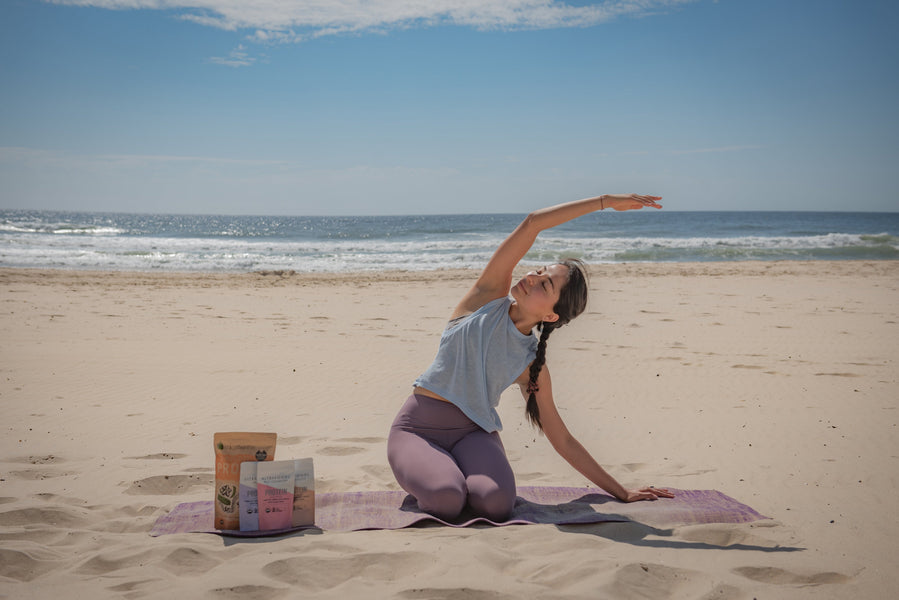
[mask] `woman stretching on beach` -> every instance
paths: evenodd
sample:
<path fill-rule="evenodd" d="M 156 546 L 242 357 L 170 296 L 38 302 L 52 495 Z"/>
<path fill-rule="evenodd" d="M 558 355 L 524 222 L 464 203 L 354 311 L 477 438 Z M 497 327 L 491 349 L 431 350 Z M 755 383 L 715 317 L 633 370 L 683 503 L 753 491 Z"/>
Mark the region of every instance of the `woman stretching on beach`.
<path fill-rule="evenodd" d="M 388 459 L 398 483 L 417 500 L 420 509 L 443 519 L 455 519 L 467 504 L 475 514 L 499 522 L 509 517 L 515 503 L 516 491 L 514 476 L 498 433 L 502 426 L 495 408 L 503 391 L 517 382 L 525 399 L 527 418 L 544 433 L 555 450 L 590 481 L 624 502 L 674 497 L 668 490 L 658 488 L 626 489 L 601 467 L 568 430 L 555 407 L 549 370 L 545 364 L 546 342 L 552 332 L 580 314 L 586 305 L 588 287 L 583 263 L 570 259 L 532 271 L 511 288 L 513 270 L 531 247 L 540 232 L 606 207 L 621 211 L 651 207 L 660 208 L 660 197 L 630 194 L 600 196 L 533 211 L 499 246 L 476 282 L 457 305 L 442 336 L 435 362 L 415 381 L 413 391 L 394 420 L 388 440 Z"/>

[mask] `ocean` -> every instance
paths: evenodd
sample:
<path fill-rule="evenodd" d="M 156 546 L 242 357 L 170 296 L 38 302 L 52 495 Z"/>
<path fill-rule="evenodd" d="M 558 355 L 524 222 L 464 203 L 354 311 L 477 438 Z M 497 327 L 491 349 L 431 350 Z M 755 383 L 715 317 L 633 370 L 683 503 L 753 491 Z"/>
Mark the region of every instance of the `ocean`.
<path fill-rule="evenodd" d="M 498 244 L 524 217 L 520 214 L 481 214 L 389 216 L 323 217 L 191 215 L 93 213 L 21 210 L 0 210 L 0 267 L 189 272 L 246 272 L 264 270 L 293 270 L 301 272 L 341 272 L 391 270 L 429 270 L 483 267 Z M 821 260 L 899 260 L 899 213 L 789 212 L 685 212 L 649 210 L 595 213 L 542 233 L 524 262 L 542 264 L 570 256 L 592 263 L 651 262 Z"/>

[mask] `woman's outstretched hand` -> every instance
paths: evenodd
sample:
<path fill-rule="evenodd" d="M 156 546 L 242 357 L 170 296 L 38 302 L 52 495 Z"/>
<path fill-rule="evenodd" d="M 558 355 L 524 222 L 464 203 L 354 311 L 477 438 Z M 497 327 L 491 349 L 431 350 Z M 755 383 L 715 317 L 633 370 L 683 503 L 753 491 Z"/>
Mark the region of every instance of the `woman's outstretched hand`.
<path fill-rule="evenodd" d="M 603 207 L 612 208 L 617 211 L 636 210 L 647 206 L 659 209 L 663 207 L 658 203 L 662 198 L 658 196 L 643 195 L 635 194 L 612 194 L 602 196 L 603 203 Z"/>
<path fill-rule="evenodd" d="M 663 488 L 656 488 L 651 486 L 635 490 L 627 490 L 627 497 L 621 500 L 625 502 L 633 502 L 645 500 L 653 501 L 662 498 L 673 498 L 674 494 L 667 489 Z"/>

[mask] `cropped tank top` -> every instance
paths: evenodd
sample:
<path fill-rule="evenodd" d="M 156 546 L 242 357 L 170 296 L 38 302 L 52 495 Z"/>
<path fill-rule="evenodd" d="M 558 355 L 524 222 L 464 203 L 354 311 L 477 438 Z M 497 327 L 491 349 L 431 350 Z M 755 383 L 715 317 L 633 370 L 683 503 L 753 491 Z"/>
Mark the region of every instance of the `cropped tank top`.
<path fill-rule="evenodd" d="M 477 425 L 488 432 L 502 430 L 502 424 L 496 409 L 501 393 L 517 379 L 535 358 L 538 341 L 534 334 L 524 335 L 516 328 L 508 313 L 513 298 L 507 296 L 489 302 L 474 312 L 449 324 L 442 334 L 436 358 L 427 370 L 413 384 L 438 394 L 456 406 Z"/>

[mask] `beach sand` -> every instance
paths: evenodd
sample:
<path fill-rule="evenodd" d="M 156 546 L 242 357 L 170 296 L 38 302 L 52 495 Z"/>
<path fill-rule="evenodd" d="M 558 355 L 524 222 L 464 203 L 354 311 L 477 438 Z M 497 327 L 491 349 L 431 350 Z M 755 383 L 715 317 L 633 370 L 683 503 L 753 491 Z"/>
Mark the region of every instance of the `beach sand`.
<path fill-rule="evenodd" d="M 886 598 L 898 588 L 899 390 L 899 262 L 780 262 L 774 263 L 644 264 L 594 266 L 588 312 L 553 335 L 548 352 L 557 403 L 572 432 L 624 484 L 720 490 L 772 518 L 750 524 L 692 526 L 661 530 L 631 522 L 580 526 L 425 527 L 394 531 L 320 532 L 242 541 L 202 533 L 149 537 L 153 522 L 180 502 L 213 499 L 214 431 L 275 431 L 279 436 L 276 458 L 314 457 L 317 492 L 398 489 L 384 457 L 388 428 L 416 376 L 431 362 L 446 317 L 473 279 L 472 272 L 306 275 L 283 273 L 212 275 L 0 270 L 0 572 L 1 598 L 651 598 Z M 503 438 L 519 485 L 588 485 L 526 423 L 518 389 L 509 389 L 502 400 Z"/>

